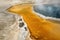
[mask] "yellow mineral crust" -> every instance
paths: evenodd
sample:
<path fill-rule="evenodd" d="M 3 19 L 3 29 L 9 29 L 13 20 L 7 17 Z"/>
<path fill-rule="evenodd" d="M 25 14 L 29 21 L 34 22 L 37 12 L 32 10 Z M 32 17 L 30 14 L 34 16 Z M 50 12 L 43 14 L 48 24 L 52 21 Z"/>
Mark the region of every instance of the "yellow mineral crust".
<path fill-rule="evenodd" d="M 8 11 L 11 12 L 12 12 L 19 15 L 23 16 L 24 21 L 26 22 L 31 35 L 31 38 L 37 40 L 60 40 L 60 31 L 59 27 L 60 27 L 58 24 L 50 22 L 51 21 L 46 21 L 46 20 L 38 16 L 34 13 L 32 7 L 33 9 L 32 5 L 26 4 L 21 5 L 19 4 L 20 5 L 15 5 L 9 8 Z"/>

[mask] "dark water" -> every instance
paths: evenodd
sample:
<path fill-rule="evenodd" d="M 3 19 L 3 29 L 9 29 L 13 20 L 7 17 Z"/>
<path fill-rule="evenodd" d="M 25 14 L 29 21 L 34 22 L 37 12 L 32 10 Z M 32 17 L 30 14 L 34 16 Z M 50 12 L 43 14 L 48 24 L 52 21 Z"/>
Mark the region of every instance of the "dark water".
<path fill-rule="evenodd" d="M 35 12 L 37 12 L 46 16 L 58 18 L 60 18 L 60 6 L 50 5 L 36 5 L 33 7 Z"/>

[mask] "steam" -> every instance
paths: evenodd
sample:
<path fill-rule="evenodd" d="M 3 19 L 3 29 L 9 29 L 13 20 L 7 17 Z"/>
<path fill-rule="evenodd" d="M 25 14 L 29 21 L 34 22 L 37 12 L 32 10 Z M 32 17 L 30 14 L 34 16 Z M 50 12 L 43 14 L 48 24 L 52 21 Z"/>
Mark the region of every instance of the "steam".
<path fill-rule="evenodd" d="M 56 5 L 60 4 L 60 0 L 36 0 L 35 3 L 39 5 L 44 4 L 56 4 Z"/>

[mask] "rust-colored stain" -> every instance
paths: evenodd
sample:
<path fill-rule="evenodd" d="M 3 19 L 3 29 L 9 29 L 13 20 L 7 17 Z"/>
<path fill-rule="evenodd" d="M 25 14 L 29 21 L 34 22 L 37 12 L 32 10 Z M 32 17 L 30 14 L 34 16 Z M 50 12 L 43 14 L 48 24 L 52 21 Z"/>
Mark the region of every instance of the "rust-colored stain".
<path fill-rule="evenodd" d="M 60 27 L 58 24 L 50 22 L 51 21 L 46 21 L 46 20 L 38 16 L 33 12 L 32 5 L 26 4 L 22 4 L 24 5 L 15 5 L 9 8 L 8 11 L 11 12 L 12 12 L 19 15 L 23 16 L 24 21 L 27 23 L 31 36 L 32 39 L 37 40 L 60 40 L 60 31 L 59 27 Z"/>

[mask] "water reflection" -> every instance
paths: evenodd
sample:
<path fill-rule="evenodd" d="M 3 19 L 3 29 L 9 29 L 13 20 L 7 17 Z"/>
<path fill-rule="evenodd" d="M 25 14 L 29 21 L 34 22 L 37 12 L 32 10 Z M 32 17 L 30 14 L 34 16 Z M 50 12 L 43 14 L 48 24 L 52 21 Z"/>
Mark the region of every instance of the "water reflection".
<path fill-rule="evenodd" d="M 58 18 L 60 18 L 60 7 L 59 6 L 51 5 L 36 5 L 32 8 L 34 8 L 34 12 L 35 11 L 46 16 Z"/>

